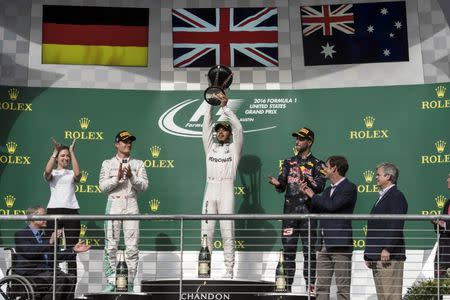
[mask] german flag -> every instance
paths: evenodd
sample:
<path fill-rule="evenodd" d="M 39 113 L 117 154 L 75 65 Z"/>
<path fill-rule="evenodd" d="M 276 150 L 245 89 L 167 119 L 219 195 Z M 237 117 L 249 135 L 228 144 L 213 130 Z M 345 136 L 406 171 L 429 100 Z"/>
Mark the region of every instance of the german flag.
<path fill-rule="evenodd" d="M 149 12 L 148 8 L 100 7 L 82 6 L 43 5 L 42 43 L 42 64 L 49 64 L 107 65 L 122 66 L 148 66 L 148 50 Z"/>

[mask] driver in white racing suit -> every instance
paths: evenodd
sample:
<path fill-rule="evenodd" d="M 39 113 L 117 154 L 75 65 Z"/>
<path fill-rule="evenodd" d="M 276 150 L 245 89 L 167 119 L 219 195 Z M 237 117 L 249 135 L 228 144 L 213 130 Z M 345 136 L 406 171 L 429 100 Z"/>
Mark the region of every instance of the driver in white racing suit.
<path fill-rule="evenodd" d="M 137 192 L 144 192 L 148 186 L 148 179 L 144 164 L 142 160 L 135 159 L 130 157 L 132 146 L 132 142 L 137 139 L 127 131 L 121 131 L 116 136 L 115 141 L 115 145 L 117 152 L 115 156 L 108 160 L 103 161 L 99 178 L 99 185 L 102 192 L 108 193 L 108 200 L 105 214 L 139 214 L 139 210 L 137 200 Z M 128 290 L 132 293 L 134 285 L 134 279 L 136 275 L 139 256 L 138 244 L 139 240 L 139 220 L 107 220 L 105 224 L 104 272 L 108 283 L 103 292 L 111 292 L 115 290 L 117 256 L 121 227 L 123 226 L 125 249 L 125 258 L 128 268 Z"/>
<path fill-rule="evenodd" d="M 220 108 L 221 112 L 227 117 L 230 123 L 226 122 L 221 122 L 215 125 L 214 130 L 216 133 L 217 142 L 214 141 L 213 133 L 212 112 L 212 106 L 208 105 L 204 116 L 203 129 L 202 133 L 204 149 L 206 157 L 206 184 L 202 212 L 204 214 L 234 214 L 234 182 L 243 144 L 243 128 L 238 118 L 227 105 L 228 100 L 224 94 L 220 93 L 218 97 L 221 101 Z M 226 271 L 224 275 L 225 278 L 233 278 L 234 258 L 234 220 L 220 220 L 221 235 L 223 240 L 224 256 Z M 215 224 L 215 220 L 202 220 L 201 231 L 202 236 L 206 234 L 210 252 L 212 253 Z M 232 136 L 234 141 L 229 142 Z"/>

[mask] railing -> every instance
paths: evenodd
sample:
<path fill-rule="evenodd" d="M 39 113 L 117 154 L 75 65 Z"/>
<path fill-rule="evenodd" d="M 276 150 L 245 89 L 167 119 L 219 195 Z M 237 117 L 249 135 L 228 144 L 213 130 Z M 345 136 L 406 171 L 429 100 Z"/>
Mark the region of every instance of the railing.
<path fill-rule="evenodd" d="M 139 290 L 141 280 L 158 280 L 176 278 L 180 281 L 179 297 L 182 295 L 183 280 L 196 277 L 198 251 L 200 247 L 200 220 L 235 220 L 236 228 L 236 261 L 235 274 L 238 279 L 256 281 L 274 281 L 275 269 L 278 259 L 277 250 L 283 247 L 280 238 L 281 227 L 276 221 L 295 219 L 304 220 L 311 224 L 311 220 L 324 219 L 346 219 L 353 220 L 353 233 L 354 247 L 352 261 L 352 278 L 351 299 L 366 299 L 375 293 L 371 271 L 366 268 L 362 256 L 365 241 L 363 221 L 371 219 L 395 220 L 400 219 L 405 220 L 406 259 L 403 286 L 403 295 L 412 286 L 422 280 L 435 279 L 433 294 L 423 295 L 429 299 L 434 296 L 439 297 L 448 290 L 448 283 L 442 280 L 443 273 L 435 271 L 434 255 L 436 258 L 436 265 L 441 266 L 439 245 L 434 245 L 439 239 L 439 232 L 436 232 L 430 222 L 437 219 L 450 221 L 450 216 L 398 215 L 386 215 L 300 214 L 284 215 L 273 214 L 198 215 L 181 214 L 180 215 L 94 215 L 0 216 L 0 248 L 14 247 L 13 235 L 16 231 L 25 227 L 24 221 L 51 220 L 55 222 L 54 230 L 58 227 L 58 222 L 69 220 L 81 220 L 89 225 L 83 225 L 80 239 L 94 246 L 88 253 L 78 255 L 78 267 L 80 271 L 77 291 L 77 295 L 101 291 L 104 280 L 101 266 L 104 231 L 95 221 L 118 220 L 141 220 L 140 257 L 135 291 Z M 293 286 L 293 292 L 303 294 L 308 298 L 303 270 L 302 244 L 299 239 L 296 261 L 297 265 Z M 212 273 L 213 279 L 224 266 L 221 250 L 222 246 L 219 238 L 220 226 L 216 226 Z M 10 264 L 9 255 L 4 251 L 0 251 L 0 269 L 4 274 Z M 55 297 L 56 272 L 53 273 L 53 297 Z M 307 263 L 307 277 L 311 276 L 311 263 Z M 55 243 L 53 247 L 54 254 L 57 253 L 59 245 Z M 331 300 L 335 295 L 334 283 L 331 290 Z M 53 264 L 54 271 L 59 267 L 54 259 Z M 307 240 L 312 243 L 311 237 L 308 233 Z M 311 258 L 311 252 L 306 256 Z"/>

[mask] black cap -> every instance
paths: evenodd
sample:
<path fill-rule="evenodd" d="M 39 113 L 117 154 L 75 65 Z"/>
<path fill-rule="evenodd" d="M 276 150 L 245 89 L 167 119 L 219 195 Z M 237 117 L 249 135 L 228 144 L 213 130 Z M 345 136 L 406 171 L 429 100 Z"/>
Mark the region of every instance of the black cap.
<path fill-rule="evenodd" d="M 215 125 L 214 130 L 216 132 L 221 128 L 225 129 L 226 130 L 231 132 L 232 130 L 231 126 L 229 122 L 220 122 Z"/>
<path fill-rule="evenodd" d="M 115 142 L 123 141 L 128 140 L 135 141 L 136 139 L 136 137 L 132 135 L 132 134 L 125 130 L 118 132 L 115 138 Z"/>
<path fill-rule="evenodd" d="M 308 128 L 304 127 L 302 127 L 296 132 L 292 133 L 292 136 L 296 137 L 305 138 L 311 140 L 313 143 L 314 141 L 314 132 Z"/>

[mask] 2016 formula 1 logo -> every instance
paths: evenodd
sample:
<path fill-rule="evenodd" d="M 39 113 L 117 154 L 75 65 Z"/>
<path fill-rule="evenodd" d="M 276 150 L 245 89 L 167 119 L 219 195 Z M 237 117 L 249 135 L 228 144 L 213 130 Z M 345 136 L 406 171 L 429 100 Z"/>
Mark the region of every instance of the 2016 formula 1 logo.
<path fill-rule="evenodd" d="M 208 103 L 199 99 L 187 99 L 173 106 L 164 112 L 159 119 L 158 124 L 160 129 L 169 134 L 178 136 L 200 138 L 202 135 L 202 126 L 203 116 L 206 110 Z M 252 132 L 262 131 L 276 128 L 276 126 L 267 126 L 258 128 L 254 128 L 256 124 L 256 118 L 250 117 L 239 118 L 244 127 L 251 127 L 244 131 L 245 133 Z M 245 106 L 245 100 L 241 99 L 230 99 L 227 105 L 235 114 L 241 106 Z M 215 114 L 218 122 L 227 120 L 227 117 L 223 115 L 221 109 Z M 264 119 L 263 123 L 271 122 L 262 115 L 261 114 L 257 120 Z M 200 104 L 196 110 L 195 109 L 195 104 Z"/>

